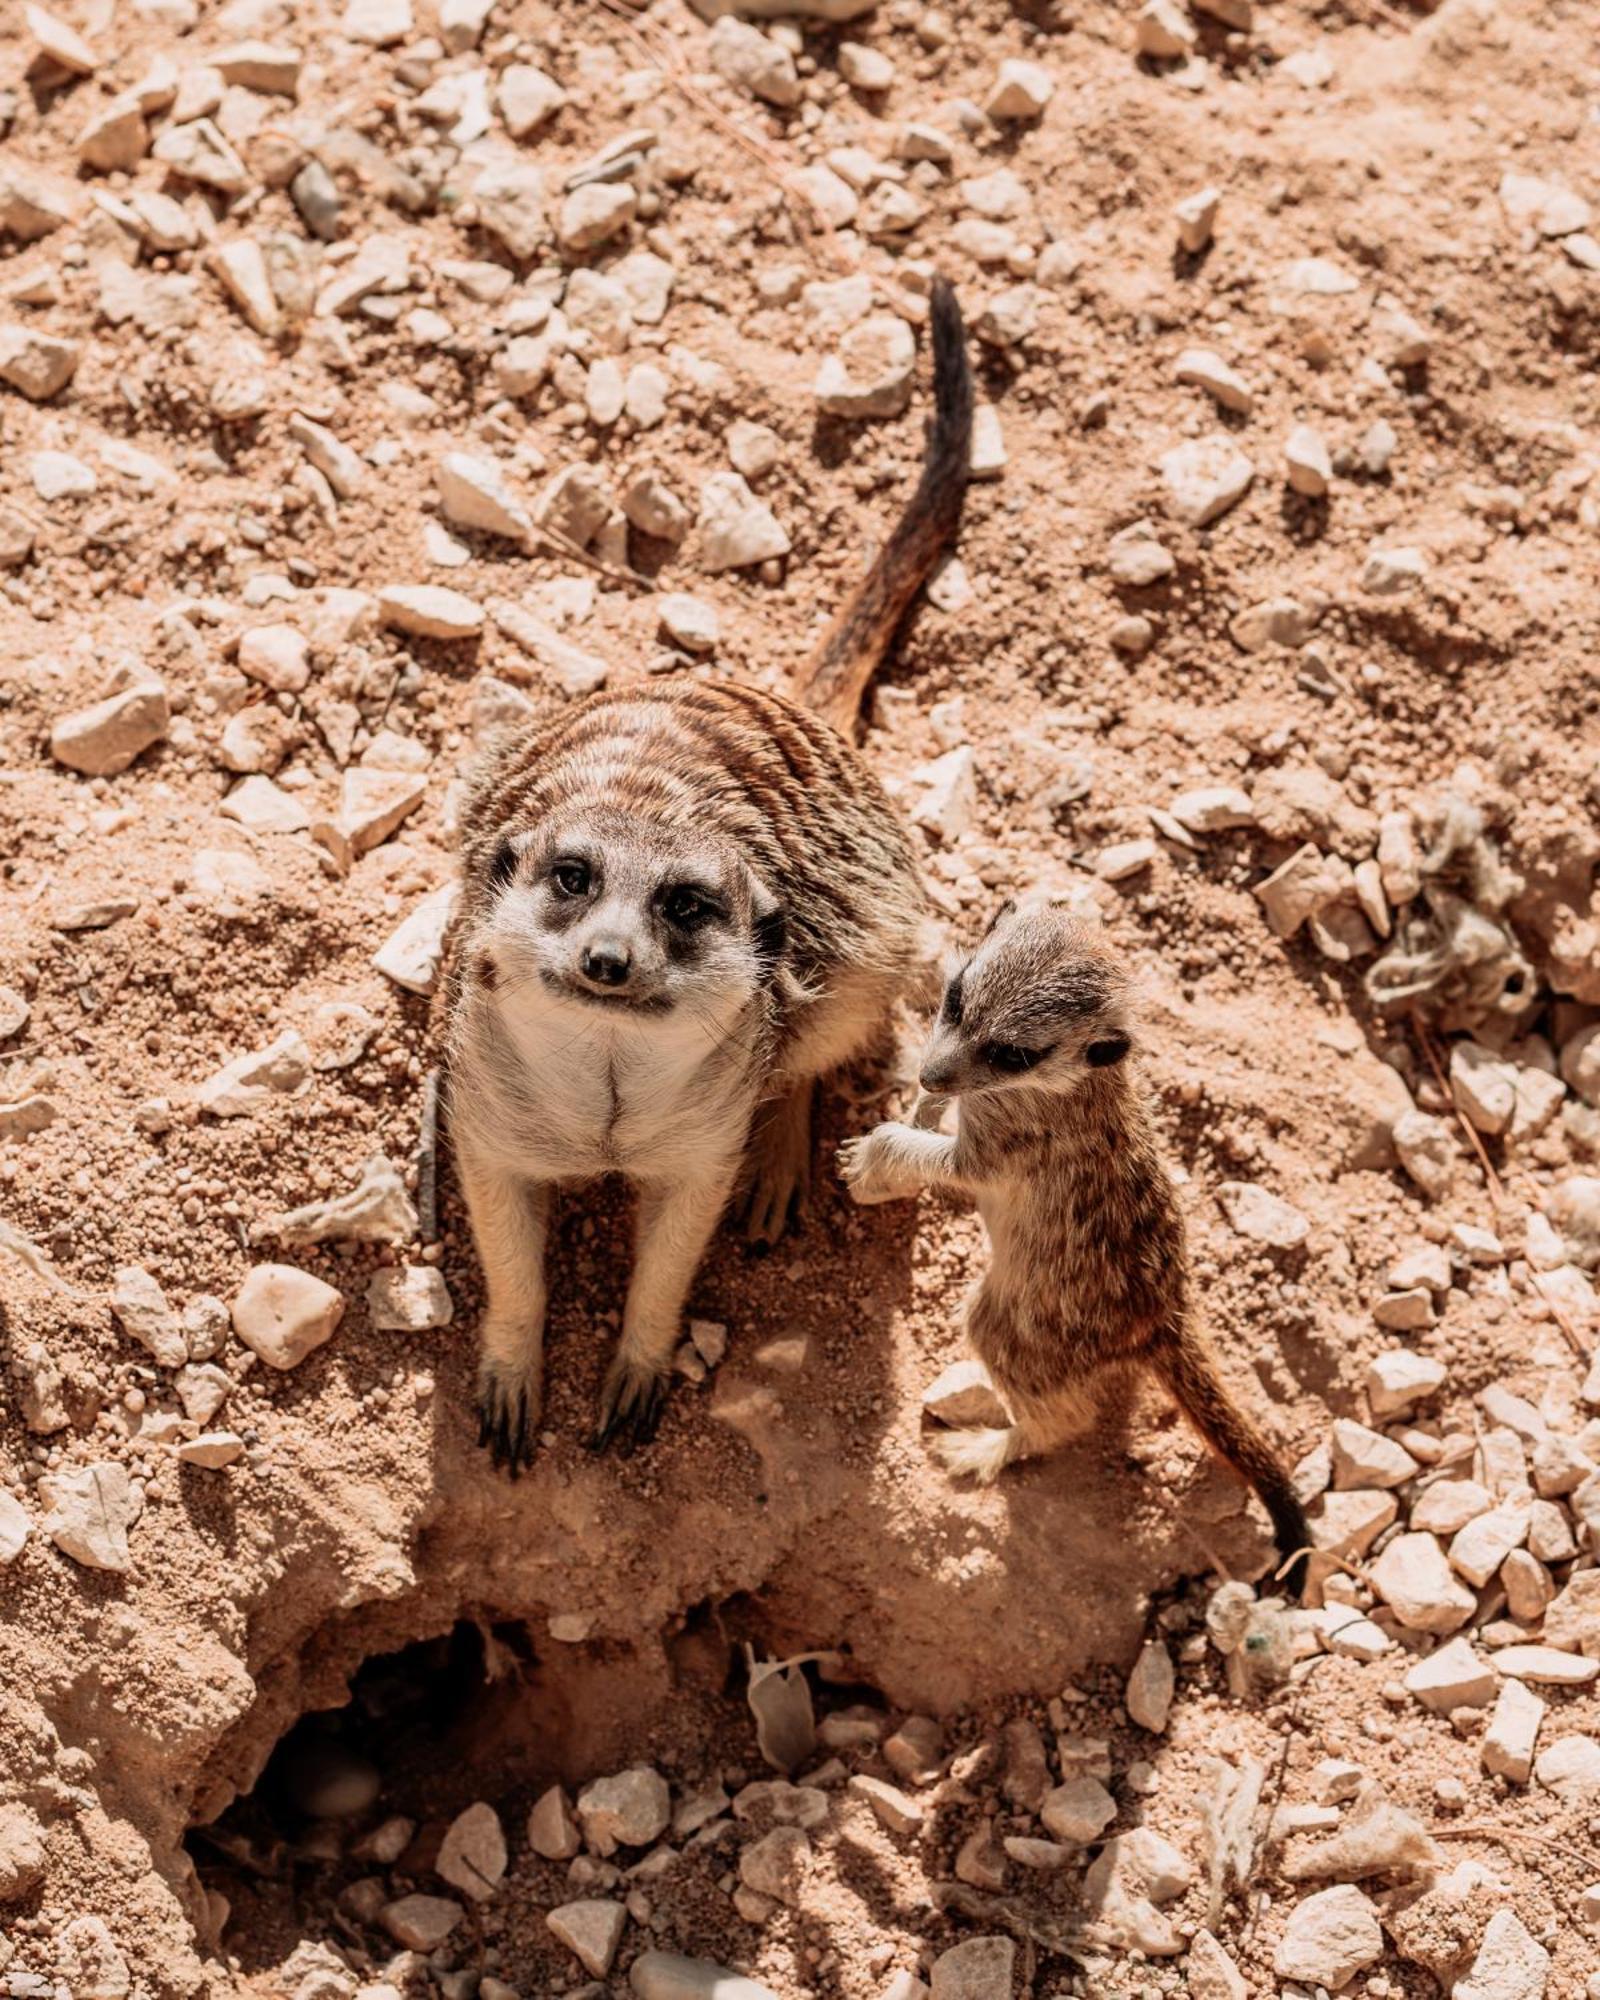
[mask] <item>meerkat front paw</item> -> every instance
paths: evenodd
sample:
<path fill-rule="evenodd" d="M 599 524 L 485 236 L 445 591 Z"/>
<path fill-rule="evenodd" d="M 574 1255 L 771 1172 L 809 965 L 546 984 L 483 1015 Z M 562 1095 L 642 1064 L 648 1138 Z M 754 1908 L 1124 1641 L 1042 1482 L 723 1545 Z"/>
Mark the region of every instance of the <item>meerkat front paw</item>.
<path fill-rule="evenodd" d="M 604 1451 L 616 1438 L 624 1456 L 655 1438 L 669 1387 L 670 1376 L 618 1354 L 611 1364 L 600 1399 L 597 1425 L 589 1447 L 594 1452 Z"/>
<path fill-rule="evenodd" d="M 888 1173 L 886 1136 L 894 1128 L 889 1124 L 881 1124 L 870 1132 L 847 1141 L 838 1149 L 837 1160 L 839 1171 L 853 1199 L 859 1204 L 873 1204 L 893 1199 L 908 1192 L 905 1187 L 896 1183 Z"/>
<path fill-rule="evenodd" d="M 480 1366 L 476 1406 L 479 1419 L 478 1445 L 488 1449 L 496 1469 L 508 1471 L 513 1479 L 532 1463 L 542 1411 L 542 1385 L 537 1368 L 486 1358 Z"/>

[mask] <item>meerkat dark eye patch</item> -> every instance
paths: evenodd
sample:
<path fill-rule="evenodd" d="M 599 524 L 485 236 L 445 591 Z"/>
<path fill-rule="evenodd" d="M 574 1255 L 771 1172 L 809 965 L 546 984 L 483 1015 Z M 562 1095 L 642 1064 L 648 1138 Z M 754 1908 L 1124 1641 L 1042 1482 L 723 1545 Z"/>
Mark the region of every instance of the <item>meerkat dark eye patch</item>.
<path fill-rule="evenodd" d="M 488 871 L 491 886 L 496 890 L 502 889 L 510 883 L 515 874 L 519 857 L 514 843 L 508 838 L 500 842 L 493 854 Z"/>
<path fill-rule="evenodd" d="M 691 930 L 727 915 L 726 909 L 711 892 L 691 883 L 682 883 L 668 886 L 661 894 L 659 907 L 667 922 L 680 929 Z"/>
<path fill-rule="evenodd" d="M 991 1068 L 1003 1074 L 1020 1074 L 1031 1070 L 1052 1052 L 1049 1048 L 1032 1048 L 996 1042 L 984 1044 L 981 1053 L 982 1060 Z"/>
<path fill-rule="evenodd" d="M 592 881 L 592 870 L 588 862 L 579 857 L 560 857 L 552 864 L 550 878 L 558 894 L 573 898 L 587 895 Z"/>
<path fill-rule="evenodd" d="M 949 1025 L 959 1025 L 962 1019 L 964 968 L 953 976 L 946 986 L 941 1007 L 941 1018 Z"/>
<path fill-rule="evenodd" d="M 1085 1052 L 1087 1062 L 1093 1067 L 1108 1067 L 1119 1063 L 1129 1051 L 1131 1044 L 1129 1036 L 1121 1032 L 1090 1042 Z"/>

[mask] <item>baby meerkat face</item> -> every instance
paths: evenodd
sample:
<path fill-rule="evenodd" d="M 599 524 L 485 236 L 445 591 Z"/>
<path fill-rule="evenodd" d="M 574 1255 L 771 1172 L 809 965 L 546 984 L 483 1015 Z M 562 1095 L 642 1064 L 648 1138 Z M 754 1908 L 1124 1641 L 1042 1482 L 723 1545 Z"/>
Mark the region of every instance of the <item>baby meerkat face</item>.
<path fill-rule="evenodd" d="M 1095 931 L 1055 901 L 1004 904 L 975 951 L 949 977 L 920 1076 L 923 1089 L 939 1095 L 967 1095 L 1021 1088 L 1068 1093 L 1094 1074 L 1120 1064 L 1132 1046 L 1127 1017 L 1128 975 L 1114 951 Z"/>
<path fill-rule="evenodd" d="M 507 1005 L 530 1006 L 536 996 L 572 1011 L 646 1022 L 684 1014 L 708 1031 L 728 1024 L 770 983 L 783 949 L 785 926 L 775 900 L 732 846 L 694 832 L 615 814 L 548 823 L 502 843 L 489 864 L 495 907 L 476 944 L 473 971 Z"/>

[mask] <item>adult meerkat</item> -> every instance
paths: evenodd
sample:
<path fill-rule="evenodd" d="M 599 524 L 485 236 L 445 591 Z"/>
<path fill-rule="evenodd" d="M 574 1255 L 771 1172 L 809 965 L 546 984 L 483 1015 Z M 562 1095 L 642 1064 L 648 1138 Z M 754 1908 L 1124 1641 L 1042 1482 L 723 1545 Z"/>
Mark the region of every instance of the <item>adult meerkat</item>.
<path fill-rule="evenodd" d="M 951 288 L 939 281 L 930 297 L 935 409 L 920 482 L 903 518 L 830 627 L 790 699 L 747 686 L 683 677 L 641 682 L 548 710 L 488 752 L 465 803 L 462 919 L 448 1005 L 449 1108 L 454 1149 L 488 1290 L 479 1385 L 480 1440 L 513 1472 L 530 1460 L 540 1419 L 547 1232 L 554 1189 L 618 1171 L 639 1189 L 635 1258 L 619 1343 L 601 1397 L 595 1444 L 650 1436 L 659 1414 L 690 1284 L 749 1153 L 749 1235 L 775 1241 L 808 1186 L 814 1080 L 854 1056 L 881 1022 L 913 963 L 924 903 L 914 848 L 882 789 L 848 742 L 868 682 L 918 588 L 955 537 L 968 476 L 973 395 L 961 315 Z"/>
<path fill-rule="evenodd" d="M 1044 898 L 1002 907 L 978 948 L 948 981 L 919 1080 L 931 1099 L 958 1099 L 956 1134 L 889 1121 L 841 1149 L 840 1164 L 856 1200 L 879 1202 L 935 1185 L 973 1195 L 991 1241 L 992 1261 L 967 1308 L 968 1334 L 1014 1417 L 1009 1428 L 950 1429 L 934 1445 L 951 1470 L 989 1484 L 1017 1458 L 1048 1452 L 1085 1431 L 1147 1371 L 1159 1377 L 1207 1443 L 1242 1474 L 1264 1502 L 1285 1562 L 1310 1543 L 1305 1515 L 1267 1438 L 1231 1399 L 1193 1314 L 1183 1219 L 1156 1141 L 1133 1048 L 1127 969 L 1111 945 L 1057 903 Z"/>

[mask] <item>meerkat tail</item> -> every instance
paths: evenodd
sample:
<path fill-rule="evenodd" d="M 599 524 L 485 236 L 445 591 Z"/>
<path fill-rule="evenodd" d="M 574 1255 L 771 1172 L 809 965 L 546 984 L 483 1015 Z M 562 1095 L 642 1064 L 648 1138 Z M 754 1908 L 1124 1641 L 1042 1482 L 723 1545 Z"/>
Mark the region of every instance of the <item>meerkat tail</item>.
<path fill-rule="evenodd" d="M 908 507 L 869 571 L 849 595 L 800 678 L 797 697 L 847 735 L 853 730 L 867 684 L 882 659 L 914 595 L 956 539 L 969 475 L 973 406 L 973 386 L 962 316 L 953 288 L 942 278 L 934 280 L 930 303 L 935 408 L 919 483 Z"/>
<path fill-rule="evenodd" d="M 981 1485 L 992 1484 L 1004 1469 L 1024 1452 L 1023 1434 L 1019 1425 L 1006 1428 L 955 1428 L 937 1434 L 931 1441 L 931 1448 L 953 1476 L 971 1478 Z"/>
<path fill-rule="evenodd" d="M 1270 1518 L 1281 1561 L 1287 1563 L 1307 1549 L 1311 1540 L 1309 1525 L 1280 1460 L 1265 1435 L 1230 1397 L 1207 1345 L 1193 1330 L 1182 1329 L 1163 1338 L 1152 1357 L 1153 1369 L 1206 1442 L 1245 1478 L 1260 1498 Z M 1302 1580 L 1292 1569 L 1284 1580 L 1291 1591 L 1297 1591 Z"/>

